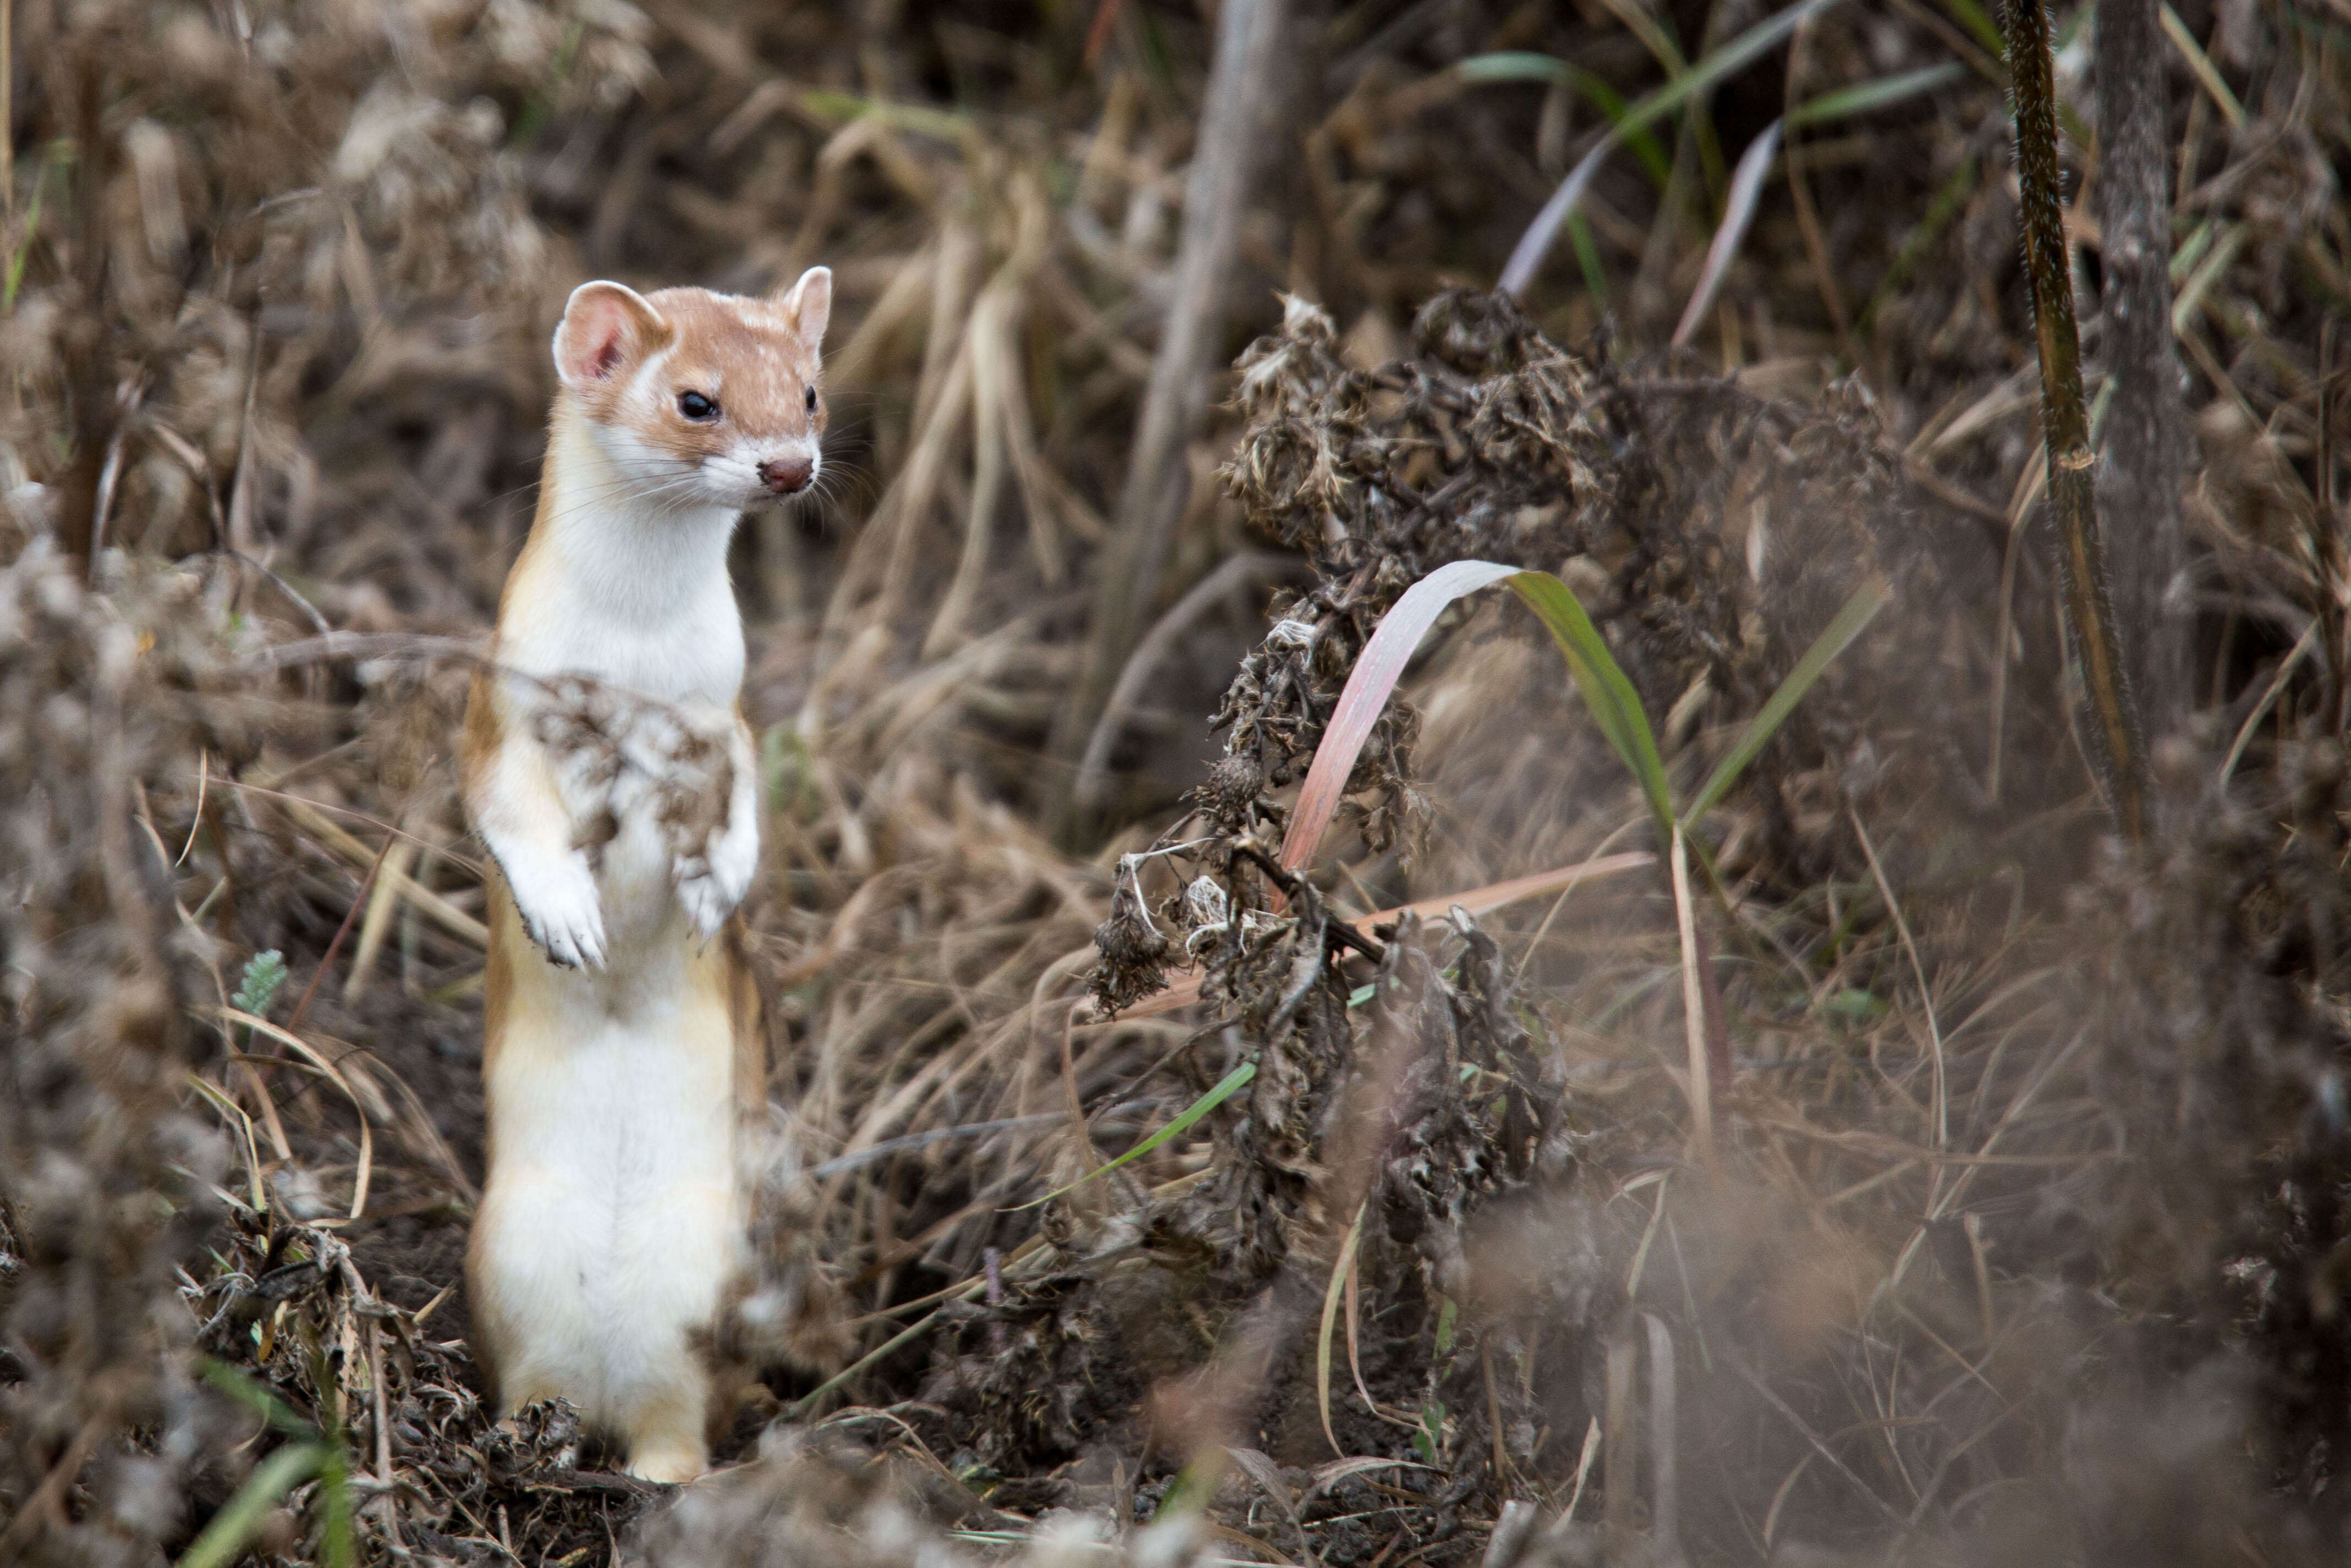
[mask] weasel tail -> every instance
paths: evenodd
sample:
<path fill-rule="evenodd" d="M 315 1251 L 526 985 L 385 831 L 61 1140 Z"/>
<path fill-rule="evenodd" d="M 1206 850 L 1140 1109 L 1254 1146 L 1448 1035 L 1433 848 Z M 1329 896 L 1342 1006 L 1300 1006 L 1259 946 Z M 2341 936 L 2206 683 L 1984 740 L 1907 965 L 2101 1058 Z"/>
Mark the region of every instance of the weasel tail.
<path fill-rule="evenodd" d="M 701 1475 L 740 1389 L 714 1350 L 722 1309 L 749 1277 L 750 1131 L 766 1108 L 765 1039 L 737 912 L 758 868 L 758 776 L 752 736 L 738 709 L 746 647 L 725 559 L 733 527 L 746 507 L 808 490 L 820 471 L 819 351 L 831 302 L 831 274 L 820 267 L 772 299 L 671 288 L 643 298 L 615 283 L 588 283 L 573 294 L 553 343 L 559 380 L 535 524 L 503 592 L 492 658 L 474 680 L 461 751 L 467 814 L 494 862 L 484 1061 L 488 1171 L 466 1256 L 474 1346 L 503 1416 L 533 1400 L 563 1396 L 624 1448 L 631 1473 L 667 1482 Z"/>

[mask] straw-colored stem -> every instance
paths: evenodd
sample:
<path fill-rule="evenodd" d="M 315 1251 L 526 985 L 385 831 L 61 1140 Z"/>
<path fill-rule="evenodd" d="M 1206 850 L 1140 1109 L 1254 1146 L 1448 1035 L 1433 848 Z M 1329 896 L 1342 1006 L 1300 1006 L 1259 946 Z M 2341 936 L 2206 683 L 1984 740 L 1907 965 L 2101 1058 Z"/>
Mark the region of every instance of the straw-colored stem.
<path fill-rule="evenodd" d="M 2172 317 L 2170 158 L 2163 94 L 2124 86 L 2164 79 L 2159 0 L 2105 0 L 2095 14 L 2094 67 L 2096 80 L 2119 87 L 2098 94 L 2096 208 L 2102 227 L 2101 349 L 2106 372 L 2105 415 L 2092 419 L 2103 453 L 2095 486 L 2102 514 L 2115 522 L 2114 590 L 2126 670 L 2141 719 L 2158 733 L 2175 727 L 2186 714 L 2191 687 L 2189 618 L 2166 605 L 2186 557 L 2181 485 L 2189 444 Z"/>
<path fill-rule="evenodd" d="M 1050 747 L 1056 758 L 1076 761 L 1133 647 L 1153 621 L 1163 570 L 1188 491 L 1186 450 L 1207 409 L 1212 375 L 1223 361 L 1224 299 L 1240 252 L 1243 210 L 1272 141 L 1267 129 L 1278 108 L 1289 0 L 1228 0 L 1217 12 L 1216 49 L 1186 188 L 1174 286 L 1122 489 L 1113 538 L 1105 553 L 1077 688 L 1058 712 Z M 1071 772 L 1061 785 L 1061 830 L 1072 831 Z"/>
<path fill-rule="evenodd" d="M 1677 825 L 1671 836 L 1670 866 L 1680 948 L 1687 1056 L 1688 1091 L 1695 1142 L 1702 1152 L 1711 1153 L 1715 1140 L 1712 1104 L 1712 1070 L 1708 1045 L 1708 1011 L 1705 989 L 1700 978 L 1700 954 L 1695 923 L 1695 905 L 1691 892 L 1686 836 Z"/>

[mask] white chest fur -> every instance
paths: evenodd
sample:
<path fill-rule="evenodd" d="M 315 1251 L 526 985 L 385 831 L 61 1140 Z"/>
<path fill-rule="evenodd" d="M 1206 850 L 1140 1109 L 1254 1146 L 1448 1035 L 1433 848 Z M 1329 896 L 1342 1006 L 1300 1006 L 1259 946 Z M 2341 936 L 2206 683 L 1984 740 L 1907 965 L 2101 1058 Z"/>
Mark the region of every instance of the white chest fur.
<path fill-rule="evenodd" d="M 741 622 L 726 569 L 726 551 L 737 515 L 732 508 L 669 503 L 657 484 L 632 477 L 630 436 L 593 426 L 576 415 L 554 423 L 542 538 L 521 567 L 500 622 L 500 659 L 507 667 L 534 675 L 586 674 L 619 690 L 665 702 L 729 710 L 740 691 L 745 658 Z"/>
<path fill-rule="evenodd" d="M 610 981 L 632 983 L 631 952 L 709 936 L 747 890 L 757 858 L 756 794 L 748 735 L 735 710 L 745 664 L 742 629 L 724 558 L 737 514 L 728 508 L 673 504 L 657 483 L 638 478 L 633 437 L 559 412 L 551 433 L 549 479 L 538 528 L 506 595 L 497 641 L 498 695 L 511 744 L 499 748 L 507 789 L 486 790 L 475 817 L 533 932 L 559 960 L 611 968 Z M 501 804 L 551 787 L 572 841 L 543 846 L 501 817 Z M 586 852 L 583 868 L 568 863 L 575 850 Z"/>

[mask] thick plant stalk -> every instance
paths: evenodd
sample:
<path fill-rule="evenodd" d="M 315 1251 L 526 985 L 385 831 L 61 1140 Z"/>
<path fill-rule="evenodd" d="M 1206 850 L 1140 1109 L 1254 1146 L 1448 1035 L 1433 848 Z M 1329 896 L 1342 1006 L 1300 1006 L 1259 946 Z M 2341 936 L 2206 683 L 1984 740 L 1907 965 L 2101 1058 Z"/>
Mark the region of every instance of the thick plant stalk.
<path fill-rule="evenodd" d="M 1227 0 L 1217 13 L 1216 49 L 1187 183 L 1172 298 L 1145 392 L 1110 543 L 1105 552 L 1077 689 L 1059 712 L 1050 747 L 1057 759 L 1076 762 L 1128 656 L 1151 624 L 1166 554 L 1188 494 L 1185 450 L 1205 417 L 1211 378 L 1223 355 L 1224 298 L 1238 260 L 1243 213 L 1272 141 L 1268 124 L 1279 110 L 1289 0 Z M 1062 827 L 1068 831 L 1070 786 L 1063 785 Z"/>
<path fill-rule="evenodd" d="M 2180 369 L 2172 330 L 2170 150 L 2166 138 L 2161 0 L 2102 0 L 2095 13 L 2094 66 L 2098 89 L 2097 131 L 2101 152 L 2096 203 L 2102 233 L 2102 348 L 2113 391 L 2101 432 L 2105 448 L 2095 485 L 2100 513 L 2113 523 L 2115 600 L 2128 678 L 2142 717 L 2158 734 L 2172 727 L 2187 711 L 2189 686 L 2188 621 L 2165 608 L 2166 595 L 2185 559 L 2181 486 L 2188 446 Z"/>
<path fill-rule="evenodd" d="M 2028 274 L 2032 292 L 2042 376 L 2049 498 L 2058 528 L 2058 556 L 2071 636 L 2095 720 L 2094 745 L 2114 809 L 2126 837 L 2136 842 L 2145 836 L 2146 762 L 2141 736 L 2121 657 L 2094 497 L 2094 457 L 2089 440 L 2067 246 L 2064 235 L 2048 15 L 2043 0 L 2009 0 L 2005 16 Z"/>

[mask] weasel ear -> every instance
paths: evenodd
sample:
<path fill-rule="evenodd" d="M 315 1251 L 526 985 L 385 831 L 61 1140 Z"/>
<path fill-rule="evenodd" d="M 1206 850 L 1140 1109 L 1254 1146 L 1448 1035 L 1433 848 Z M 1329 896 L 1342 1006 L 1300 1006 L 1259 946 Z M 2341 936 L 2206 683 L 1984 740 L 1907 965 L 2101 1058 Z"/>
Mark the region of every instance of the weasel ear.
<path fill-rule="evenodd" d="M 818 267 L 808 269 L 780 300 L 780 308 L 794 319 L 798 336 L 811 354 L 819 349 L 828 323 L 832 294 L 832 275 L 828 267 Z"/>
<path fill-rule="evenodd" d="M 608 280 L 582 284 L 571 294 L 553 341 L 553 357 L 562 383 L 577 391 L 602 382 L 633 364 L 669 335 L 669 326 L 647 300 L 624 286 Z"/>

